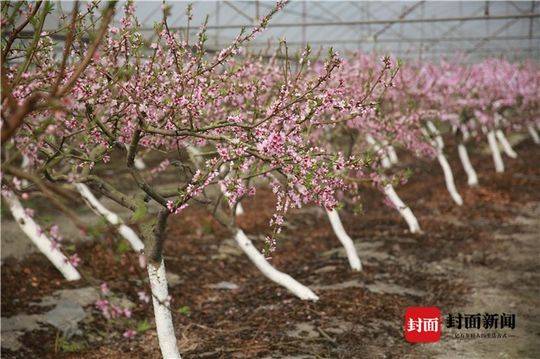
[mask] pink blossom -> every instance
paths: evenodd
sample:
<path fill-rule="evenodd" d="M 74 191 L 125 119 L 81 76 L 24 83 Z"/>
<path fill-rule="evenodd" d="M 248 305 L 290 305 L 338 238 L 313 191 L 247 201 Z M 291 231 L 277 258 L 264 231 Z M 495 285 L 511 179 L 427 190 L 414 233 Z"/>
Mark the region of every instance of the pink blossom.
<path fill-rule="evenodd" d="M 72 264 L 75 268 L 76 267 L 80 264 L 81 260 L 78 254 L 74 254 L 69 257 L 68 262 Z"/>
<path fill-rule="evenodd" d="M 130 339 L 131 339 L 136 336 L 136 332 L 134 330 L 130 329 L 124 332 L 122 336 L 125 338 Z"/>
<path fill-rule="evenodd" d="M 103 282 L 100 286 L 100 291 L 102 295 L 108 295 L 110 292 L 108 285 L 106 282 Z"/>
<path fill-rule="evenodd" d="M 146 292 L 144 291 L 140 291 L 137 293 L 140 301 L 145 303 L 149 303 L 150 299 L 150 298 Z"/>
<path fill-rule="evenodd" d="M 110 319 L 111 317 L 110 311 L 109 308 L 109 301 L 104 299 L 100 299 L 95 302 L 95 306 L 100 310 L 102 314 L 106 319 Z"/>
<path fill-rule="evenodd" d="M 126 307 L 126 308 L 123 309 L 124 316 L 127 318 L 131 318 L 132 314 L 132 313 L 131 309 L 130 309 Z"/>

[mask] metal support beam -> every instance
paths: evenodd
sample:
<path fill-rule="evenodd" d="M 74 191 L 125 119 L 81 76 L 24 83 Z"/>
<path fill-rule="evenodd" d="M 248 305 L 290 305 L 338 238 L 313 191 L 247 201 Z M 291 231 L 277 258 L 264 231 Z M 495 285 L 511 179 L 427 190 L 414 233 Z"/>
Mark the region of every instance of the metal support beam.
<path fill-rule="evenodd" d="M 443 38 L 446 38 L 446 36 L 453 33 L 458 29 L 466 22 L 462 21 L 461 21 L 447 29 L 441 36 L 440 36 L 441 42 Z M 431 44 L 424 49 L 427 51 L 433 48 L 436 44 L 440 42 L 440 41 L 436 41 Z M 482 8 L 480 8 L 477 10 L 472 14 L 476 15 L 476 13 L 480 13 L 482 10 Z M 461 6 L 461 1 L 460 4 Z M 460 10 L 461 12 L 461 7 Z"/>
<path fill-rule="evenodd" d="M 403 19 L 408 15 L 414 11 L 418 6 L 422 5 L 425 1 L 420 1 L 407 8 L 405 8 L 403 12 L 398 16 L 398 19 Z M 377 39 L 379 35 L 380 35 L 393 26 L 396 23 L 388 23 L 381 29 L 374 34 L 372 35 L 374 39 Z"/>
<path fill-rule="evenodd" d="M 254 20 L 253 18 L 239 8 L 231 2 L 229 1 L 224 1 L 224 3 L 234 10 L 236 12 L 248 20 L 253 22 Z"/>
<path fill-rule="evenodd" d="M 378 20 L 353 21 L 333 22 L 317 22 L 295 23 L 269 23 L 267 27 L 270 28 L 291 28 L 304 26 L 309 27 L 349 26 L 360 25 L 366 25 L 410 23 L 435 23 L 448 22 L 471 21 L 505 20 L 518 19 L 529 19 L 540 18 L 540 14 L 532 13 L 528 14 L 500 15 L 484 16 L 445 17 L 435 18 L 413 19 L 400 19 Z M 231 24 L 218 26 L 212 25 L 207 26 L 208 29 L 236 29 L 249 27 L 253 24 Z M 187 27 L 176 27 L 173 29 L 178 29 L 182 30 Z M 142 30 L 153 30 L 151 29 L 145 28 Z"/>
<path fill-rule="evenodd" d="M 503 47 L 499 48 L 480 49 L 470 54 L 470 55 L 481 54 L 487 54 L 498 53 L 502 54 L 515 55 L 515 54 L 511 52 L 519 53 L 540 52 L 540 48 L 518 47 Z M 424 53 L 427 54 L 449 54 L 456 55 L 456 52 L 446 49 L 435 49 Z M 398 54 L 401 52 L 393 52 L 393 54 Z M 408 54 L 406 50 L 402 53 Z"/>
<path fill-rule="evenodd" d="M 504 31 L 510 27 L 518 21 L 518 19 L 514 19 L 510 21 L 509 21 L 494 32 L 489 35 L 485 37 L 473 46 L 472 48 L 467 50 L 465 54 L 469 54 L 483 47 L 486 43 L 490 42 L 493 38 Z"/>
<path fill-rule="evenodd" d="M 532 39 L 533 33 L 533 19 L 531 18 L 529 26 L 529 37 L 531 37 Z M 531 1 L 531 8 L 530 12 L 533 13 L 534 13 L 535 5 L 536 5 L 536 1 Z"/>
<path fill-rule="evenodd" d="M 370 20 L 366 20 L 371 17 L 372 18 L 376 19 L 376 17 L 370 8 L 370 2 L 364 2 L 362 7 L 355 2 L 354 1 L 349 3 L 365 14 L 365 20 L 363 21 L 368 21 Z M 369 35 L 365 36 L 365 35 L 359 40 L 361 41 L 365 40 L 367 39 L 372 40 L 372 36 L 371 25 L 367 25 Z M 389 28 L 388 31 L 399 38 L 405 39 L 406 37 L 403 36 L 402 33 L 393 30 L 393 29 Z M 361 27 L 362 24 L 357 25 Z"/>
<path fill-rule="evenodd" d="M 259 21 L 260 17 L 260 1 L 258 0 L 255 1 L 255 6 L 256 20 Z"/>
<path fill-rule="evenodd" d="M 428 37 L 424 38 L 408 38 L 404 39 L 400 38 L 383 38 L 376 41 L 378 43 L 422 43 L 457 42 L 470 42 L 481 41 L 485 39 L 485 37 L 448 37 L 444 38 L 434 37 Z M 317 40 L 309 41 L 310 44 L 315 45 L 353 44 L 358 43 L 358 39 L 353 39 L 335 40 L 330 39 L 326 40 Z M 500 36 L 491 38 L 492 41 L 525 40 L 533 39 L 535 40 L 540 39 L 540 36 L 534 36 L 530 37 L 527 35 L 523 35 L 519 36 Z M 263 42 L 251 42 L 251 46 L 268 46 L 268 41 Z M 287 44 L 292 46 L 297 45 L 302 45 L 302 41 L 287 41 Z"/>
<path fill-rule="evenodd" d="M 306 0 L 303 0 L 302 3 L 302 46 L 305 46 L 306 42 L 306 25 L 305 27 L 307 13 Z"/>
<path fill-rule="evenodd" d="M 302 12 L 300 11 L 295 10 L 290 7 L 290 2 L 289 5 L 285 7 L 285 8 L 281 10 L 281 13 L 285 14 L 289 14 L 298 16 L 302 16 Z M 328 17 L 316 15 L 317 14 L 310 14 L 306 17 L 313 19 L 321 20 L 326 21 L 332 21 L 332 19 Z M 273 5 L 269 5 L 264 3 L 265 2 L 260 2 L 260 6 L 267 9 L 273 9 L 274 7 Z"/>

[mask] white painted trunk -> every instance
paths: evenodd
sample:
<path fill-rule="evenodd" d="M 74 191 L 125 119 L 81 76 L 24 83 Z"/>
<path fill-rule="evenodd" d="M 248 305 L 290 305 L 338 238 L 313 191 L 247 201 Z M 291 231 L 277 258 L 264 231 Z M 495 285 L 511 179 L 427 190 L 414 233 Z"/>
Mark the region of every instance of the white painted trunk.
<path fill-rule="evenodd" d="M 303 285 L 287 274 L 279 271 L 269 264 L 265 257 L 256 249 L 250 240 L 241 229 L 238 229 L 235 235 L 235 240 L 244 252 L 255 265 L 267 278 L 280 285 L 286 288 L 296 296 L 303 300 L 309 300 L 316 301 L 320 298 L 310 289 Z"/>
<path fill-rule="evenodd" d="M 79 273 L 64 254 L 58 249 L 53 247 L 53 242 L 45 235 L 41 229 L 31 217 L 27 215 L 24 208 L 14 193 L 8 192 L 9 193 L 2 197 L 4 198 L 14 218 L 22 230 L 31 240 L 37 247 L 52 263 L 62 274 L 68 281 L 72 281 L 79 280 L 81 277 Z"/>
<path fill-rule="evenodd" d="M 470 161 L 467 150 L 465 144 L 461 143 L 458 146 L 458 151 L 461 162 L 466 173 L 468 178 L 468 185 L 470 186 L 474 186 L 478 185 L 478 177 L 476 172 Z"/>
<path fill-rule="evenodd" d="M 346 252 L 350 265 L 353 270 L 360 271 L 362 270 L 362 265 L 357 253 L 356 249 L 352 240 L 346 232 L 343 226 L 338 213 L 335 209 L 330 211 L 326 210 L 329 219 L 334 232 L 343 246 Z"/>
<path fill-rule="evenodd" d="M 437 148 L 442 151 L 444 147 L 444 143 L 442 138 L 440 135 L 440 133 L 434 124 L 430 121 L 428 121 L 427 124 L 427 126 L 430 131 L 434 136 L 435 134 L 435 140 Z"/>
<path fill-rule="evenodd" d="M 529 134 L 530 134 L 533 139 L 534 143 L 539 144 L 540 144 L 540 137 L 538 134 L 538 133 L 534 127 L 535 126 L 530 125 L 528 126 L 527 126 Z"/>
<path fill-rule="evenodd" d="M 500 173 L 504 172 L 504 165 L 497 143 L 495 132 L 492 130 L 488 132 L 487 136 L 489 145 L 492 155 L 495 167 L 496 172 Z"/>
<path fill-rule="evenodd" d="M 496 136 L 503 149 L 503 150 L 507 156 L 514 159 L 518 157 L 517 153 L 514 151 L 511 145 L 507 139 L 503 131 L 499 129 L 499 130 L 496 131 Z"/>
<path fill-rule="evenodd" d="M 386 195 L 391 202 L 396 208 L 409 226 L 409 230 L 413 233 L 417 233 L 421 232 L 421 230 L 417 219 L 410 208 L 404 204 L 404 203 L 400 198 L 391 184 L 387 184 L 383 189 Z"/>
<path fill-rule="evenodd" d="M 437 158 L 443 170 L 445 181 L 446 187 L 451 196 L 455 203 L 461 206 L 463 203 L 462 197 L 460 195 L 457 191 L 455 184 L 453 175 L 452 170 L 447 160 L 442 151 L 439 151 Z"/>
<path fill-rule="evenodd" d="M 21 169 L 25 170 L 29 167 L 30 163 L 30 161 L 28 157 L 27 156 L 23 156 L 21 165 Z M 26 179 L 22 179 L 21 183 L 23 187 L 27 187 L 29 184 L 27 180 Z"/>
<path fill-rule="evenodd" d="M 366 134 L 366 139 L 369 144 L 372 145 L 376 153 L 380 156 L 381 160 L 381 165 L 382 163 L 383 168 L 390 168 L 391 166 L 391 162 L 386 153 L 372 136 L 368 134 L 367 136 Z"/>
<path fill-rule="evenodd" d="M 140 170 L 144 170 L 146 167 L 146 165 L 144 161 L 139 157 L 135 157 L 134 160 L 134 165 L 136 169 Z M 130 151 L 129 150 L 129 146 L 127 143 L 125 146 L 126 150 Z"/>
<path fill-rule="evenodd" d="M 144 248 L 144 244 L 135 232 L 129 227 L 125 225 L 120 217 L 103 206 L 101 202 L 96 198 L 85 184 L 81 183 L 76 183 L 75 186 L 90 208 L 99 215 L 104 217 L 108 222 L 117 227 L 118 232 L 127 240 L 136 252 L 140 252 Z"/>
<path fill-rule="evenodd" d="M 145 163 L 141 158 L 137 157 L 134 160 L 134 165 L 136 169 L 140 170 L 144 170 L 146 168 L 146 164 Z"/>
<path fill-rule="evenodd" d="M 148 263 L 148 272 L 152 295 L 152 299 L 156 325 L 157 334 L 162 357 L 166 359 L 171 359 L 180 358 L 180 354 L 177 345 L 170 308 L 166 304 L 168 301 L 168 287 L 165 268 L 163 259 L 161 261 L 158 268 L 152 263 Z"/>
<path fill-rule="evenodd" d="M 391 167 L 391 163 L 387 156 L 385 155 L 383 156 L 382 157 L 382 164 L 383 168 L 389 168 Z"/>
<path fill-rule="evenodd" d="M 467 127 L 463 126 L 462 128 L 461 126 L 461 131 L 463 135 L 463 138 L 466 142 L 469 139 L 470 135 L 469 131 Z"/>
<path fill-rule="evenodd" d="M 236 206 L 236 212 L 235 212 L 237 216 L 242 215 L 245 213 L 245 212 L 241 203 L 239 201 Z"/>
<path fill-rule="evenodd" d="M 455 184 L 453 175 L 452 170 L 443 152 L 444 146 L 444 142 L 437 129 L 434 124 L 430 121 L 428 121 L 427 124 L 430 131 L 435 135 L 435 145 L 437 149 L 437 158 L 443 170 L 445 181 L 446 187 L 451 196 L 455 203 L 461 206 L 463 203 L 462 197 L 460 195 L 457 191 Z"/>
<path fill-rule="evenodd" d="M 396 164 L 399 162 L 397 154 L 394 147 L 392 145 L 388 145 L 387 148 L 388 158 L 389 156 L 390 161 L 392 164 Z"/>

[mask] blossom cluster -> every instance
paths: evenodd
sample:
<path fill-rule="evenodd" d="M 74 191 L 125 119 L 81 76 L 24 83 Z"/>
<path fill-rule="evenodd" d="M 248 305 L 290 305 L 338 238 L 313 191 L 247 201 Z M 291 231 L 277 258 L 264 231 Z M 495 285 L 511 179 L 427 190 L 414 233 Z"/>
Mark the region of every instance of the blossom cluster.
<path fill-rule="evenodd" d="M 118 27 L 106 25 L 98 44 L 71 35 L 62 55 L 54 49 L 58 42 L 53 32 L 40 34 L 34 47 L 8 46 L 3 48 L 4 84 L 8 90 L 2 100 L 13 106 L 2 107 L 2 119 L 9 119 L 35 95 L 37 101 L 5 147 L 5 157 L 10 166 L 23 157 L 37 182 L 22 188 L 14 171 L 5 170 L 11 180 L 2 182 L 24 198 L 48 184 L 85 182 L 136 213 L 146 213 L 147 201 L 155 201 L 172 214 L 179 214 L 193 202 L 214 203 L 224 198 L 232 207 L 245 196 L 252 196 L 257 189 L 254 179 L 264 179 L 276 196 L 276 211 L 270 223 L 278 235 L 287 210 L 313 203 L 333 210 L 338 204 L 340 194 L 364 180 L 379 184 L 387 177 L 380 175 L 381 163 L 372 160 L 373 148 L 365 139 L 367 134 L 383 146 L 400 146 L 422 156 L 433 156 L 436 151 L 433 140 L 425 130 L 426 120 L 448 121 L 455 129 L 480 132 L 491 127 L 515 128 L 538 121 L 539 69 L 535 63 L 513 64 L 496 58 L 470 65 L 459 63 L 403 63 L 388 57 L 381 59 L 370 55 L 356 54 L 344 60 L 331 50 L 326 60 L 313 60 L 309 46 L 293 61 L 287 54 L 285 42 L 271 59 L 249 54 L 243 46 L 261 31 L 284 3 L 279 3 L 249 31 L 242 31 L 228 47 L 213 54 L 205 50 L 206 34 L 204 25 L 194 42 L 181 31 L 171 31 L 167 22 L 168 10 L 165 5 L 163 20 L 157 23 L 152 38 L 142 34 L 132 2 L 126 2 Z M 158 163 L 144 171 L 134 167 L 134 158 L 146 156 L 156 158 Z M 124 169 L 130 176 L 120 183 L 109 173 Z M 84 32 L 84 22 L 73 16 L 74 22 L 63 24 Z M 24 51 L 31 51 L 31 61 L 22 65 L 16 60 Z M 173 177 L 175 189 L 163 191 L 159 184 Z M 21 5 L 21 17 L 33 13 L 33 4 Z M 100 9 L 90 5 L 81 17 L 92 16 Z M 209 187 L 217 187 L 225 196 L 210 196 Z M 128 190 L 128 182 L 141 192 L 133 196 Z"/>
<path fill-rule="evenodd" d="M 476 63 L 450 62 L 413 64 L 403 68 L 397 78 L 394 98 L 403 106 L 414 107 L 417 112 L 423 112 L 425 118 L 437 119 L 447 123 L 455 130 L 480 135 L 488 130 L 497 129 L 519 130 L 528 125 L 537 125 L 539 117 L 540 89 L 540 66 L 532 61 L 521 63 L 512 63 L 505 60 L 489 58 Z"/>

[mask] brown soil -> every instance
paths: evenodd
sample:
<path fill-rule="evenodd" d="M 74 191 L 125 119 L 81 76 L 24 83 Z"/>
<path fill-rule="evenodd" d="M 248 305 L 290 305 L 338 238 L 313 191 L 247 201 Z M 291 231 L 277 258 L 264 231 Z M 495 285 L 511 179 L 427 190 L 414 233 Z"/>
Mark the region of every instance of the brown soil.
<path fill-rule="evenodd" d="M 339 255 L 339 245 L 322 210 L 308 208 L 292 213 L 272 261 L 274 265 L 315 290 L 321 298 L 317 303 L 302 302 L 263 277 L 244 255 L 224 254 L 223 248 L 232 236 L 201 208 L 191 208 L 181 215 L 170 219 L 165 253 L 167 271 L 179 275 L 183 283 L 171 288 L 175 327 L 184 358 L 284 357 L 288 356 L 334 358 L 427 356 L 435 355 L 406 343 L 401 330 L 405 307 L 437 305 L 445 313 L 472 304 L 476 289 L 469 274 L 477 270 L 513 271 L 508 275 L 519 281 L 522 274 L 538 268 L 538 263 L 519 262 L 513 269 L 506 267 L 500 241 L 493 233 L 519 233 L 520 227 L 511 220 L 519 215 L 526 217 L 525 204 L 540 202 L 540 148 L 527 139 L 515 148 L 521 157 L 516 160 L 505 159 L 507 172 L 495 175 L 490 155 L 471 153 L 482 186 L 468 189 L 456 152 L 449 145 L 446 150 L 465 203 L 463 207 L 455 206 L 445 189 L 441 171 L 436 162 L 418 162 L 400 153 L 403 166 L 410 165 L 414 172 L 411 181 L 396 190 L 418 217 L 424 233 L 416 236 L 407 232 L 405 223 L 397 213 L 383 204 L 383 197 L 376 191 L 368 189 L 363 193 L 364 214 L 356 217 L 346 208 L 340 212 L 345 228 L 359 246 L 364 269 L 361 273 L 351 272 L 345 257 Z M 66 284 L 44 257 L 34 254 L 21 261 L 10 259 L 2 264 L 2 317 L 44 309 L 29 304 L 60 288 L 94 286 L 106 281 L 114 293 L 125 296 L 137 304 L 132 320 L 111 322 L 104 320 L 94 308 L 87 308 L 94 313 L 83 325 L 83 335 L 68 339 L 80 345 L 73 353 L 58 344 L 60 335 L 51 328 L 24 334 L 24 348 L 17 352 L 2 350 L 5 358 L 160 358 L 159 349 L 153 328 L 129 340 L 122 338 L 122 332 L 146 319 L 152 324 L 152 307 L 137 300 L 137 291 L 148 287 L 144 270 L 139 269 L 135 253 L 118 251 L 118 243 L 113 234 L 107 233 L 97 241 L 77 244 L 77 251 L 83 260 L 81 268 L 85 278 L 77 284 Z M 271 195 L 263 189 L 255 197 L 243 203 L 247 214 L 240 220 L 241 225 L 260 248 L 272 207 Z M 395 284 L 407 291 L 393 294 L 377 292 L 368 288 L 381 283 Z M 208 286 L 222 281 L 233 282 L 240 288 L 233 290 L 212 289 Z M 538 338 L 535 333 L 531 340 L 531 349 L 523 357 L 536 353 Z M 324 286 L 345 283 L 342 288 L 324 290 Z M 538 291 L 537 284 L 530 280 L 530 292 Z M 490 308 L 475 308 L 484 312 Z"/>

